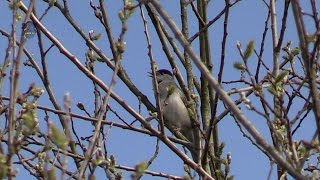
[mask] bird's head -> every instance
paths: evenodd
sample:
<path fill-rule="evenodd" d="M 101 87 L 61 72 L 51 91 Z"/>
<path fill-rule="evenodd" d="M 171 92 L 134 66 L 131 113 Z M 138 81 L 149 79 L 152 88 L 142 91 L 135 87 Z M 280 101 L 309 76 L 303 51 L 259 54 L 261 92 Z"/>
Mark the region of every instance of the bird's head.
<path fill-rule="evenodd" d="M 159 83 L 163 81 L 164 80 L 173 80 L 174 78 L 172 73 L 170 73 L 172 72 L 166 69 L 159 69 L 161 70 L 156 71 L 156 75 L 157 83 Z M 150 72 L 148 72 L 150 78 L 151 76 L 152 78 L 152 73 Z"/>
<path fill-rule="evenodd" d="M 166 69 L 161 69 L 156 72 L 157 82 L 159 83 L 163 81 L 164 80 L 173 80 L 174 78 L 172 73 L 170 73 L 172 72 Z"/>

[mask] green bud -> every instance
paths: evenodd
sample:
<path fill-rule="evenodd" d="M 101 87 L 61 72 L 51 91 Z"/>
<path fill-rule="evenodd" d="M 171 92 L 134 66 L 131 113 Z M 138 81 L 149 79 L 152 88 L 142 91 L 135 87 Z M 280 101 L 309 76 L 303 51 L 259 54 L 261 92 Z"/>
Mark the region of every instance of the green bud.
<path fill-rule="evenodd" d="M 23 108 L 21 117 L 23 126 L 23 130 L 22 133 L 27 136 L 33 134 L 35 134 L 39 129 L 38 130 L 39 122 L 37 115 L 36 103 L 30 103 L 26 102 L 28 103 L 23 103 L 22 106 Z"/>
<path fill-rule="evenodd" d="M 276 94 L 276 93 L 273 87 L 271 87 L 266 90 L 270 91 L 268 92 L 274 95 Z"/>
<path fill-rule="evenodd" d="M 1 166 L 0 171 L 0 179 L 5 179 L 7 177 L 8 167 L 6 163 L 7 162 L 6 157 L 5 155 L 1 153 L 0 156 L 0 168 Z"/>
<path fill-rule="evenodd" d="M 137 176 L 141 176 L 145 171 L 148 167 L 148 163 L 144 161 L 142 162 L 141 162 L 135 166 L 135 172 Z"/>
<path fill-rule="evenodd" d="M 92 41 L 96 41 L 100 39 L 101 37 L 101 33 L 99 33 L 95 35 L 91 38 Z"/>
<path fill-rule="evenodd" d="M 93 160 L 93 164 L 95 168 L 96 167 L 102 164 L 106 164 L 107 163 L 106 159 L 102 156 L 97 157 L 99 158 Z"/>
<path fill-rule="evenodd" d="M 44 93 L 44 89 L 38 87 L 34 87 L 34 89 L 33 87 L 30 93 L 31 95 L 35 97 L 39 97 Z"/>
<path fill-rule="evenodd" d="M 116 44 L 115 44 L 119 53 L 123 53 L 125 50 L 125 45 L 122 41 L 118 42 L 120 41 L 116 42 Z"/>
<path fill-rule="evenodd" d="M 60 129 L 55 126 L 56 125 L 51 124 L 50 127 L 51 136 L 50 136 L 53 143 L 58 147 L 62 149 L 65 149 L 66 148 L 68 144 L 68 140 L 66 136 Z"/>
<path fill-rule="evenodd" d="M 281 71 L 275 79 L 275 83 L 277 84 L 278 83 L 286 80 L 288 76 L 288 72 L 286 71 L 282 71 L 282 73 Z"/>
<path fill-rule="evenodd" d="M 286 46 L 282 48 L 282 50 L 288 53 L 289 53 L 291 44 L 291 41 L 290 41 L 288 42 L 287 42 Z"/>
<path fill-rule="evenodd" d="M 17 10 L 21 5 L 21 0 L 17 1 L 10 1 L 9 4 L 9 8 L 13 10 Z"/>
<path fill-rule="evenodd" d="M 112 154 L 110 157 L 110 165 L 108 169 L 112 172 L 115 172 L 116 159 L 115 158 Z"/>
<path fill-rule="evenodd" d="M 18 13 L 17 16 L 17 21 L 21 21 L 23 18 L 24 17 L 22 13 Z"/>
<path fill-rule="evenodd" d="M 246 67 L 243 63 L 239 62 L 235 62 L 233 66 L 235 66 L 233 67 L 239 70 L 244 71 L 246 70 Z"/>
<path fill-rule="evenodd" d="M 282 57 L 286 62 L 289 61 L 291 62 L 293 60 L 293 56 L 291 55 L 286 55 Z"/>
<path fill-rule="evenodd" d="M 95 61 L 96 61 L 96 56 L 94 55 L 94 51 L 92 50 L 88 50 L 87 52 L 87 56 L 88 56 L 90 60 Z"/>
<path fill-rule="evenodd" d="M 129 11 L 130 12 L 126 15 L 129 17 L 134 13 L 135 8 L 133 7 L 135 7 L 134 3 L 130 0 L 126 0 L 125 3 L 125 9 Z"/>
<path fill-rule="evenodd" d="M 314 33 L 310 35 L 305 36 L 307 37 L 307 41 L 309 42 L 313 42 L 312 43 L 317 41 L 317 36 L 318 38 L 317 32 Z"/>
<path fill-rule="evenodd" d="M 244 53 L 244 58 L 243 56 L 244 60 L 248 60 L 248 59 L 252 54 L 254 50 L 254 47 L 255 41 L 251 40 L 248 44 Z"/>
<path fill-rule="evenodd" d="M 299 54 L 300 53 L 300 49 L 301 48 L 297 47 L 293 49 L 291 53 L 292 53 L 293 56 L 295 56 Z"/>
<path fill-rule="evenodd" d="M 122 23 L 123 22 L 126 20 L 126 16 L 124 12 L 123 11 L 119 11 L 118 16 Z"/>

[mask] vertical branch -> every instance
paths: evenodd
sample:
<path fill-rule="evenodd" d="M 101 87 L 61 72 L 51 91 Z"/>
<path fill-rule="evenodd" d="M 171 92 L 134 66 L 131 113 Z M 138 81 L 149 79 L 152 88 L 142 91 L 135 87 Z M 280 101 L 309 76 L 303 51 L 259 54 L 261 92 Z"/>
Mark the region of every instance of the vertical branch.
<path fill-rule="evenodd" d="M 197 0 L 197 8 L 199 16 L 199 31 L 204 30 L 199 34 L 200 56 L 203 63 L 208 69 L 212 73 L 213 66 L 211 61 L 210 50 L 209 36 L 208 29 L 205 27 L 207 23 L 207 1 L 203 0 Z M 206 133 L 206 137 L 210 137 L 206 141 L 207 144 L 211 144 L 215 145 L 214 140 L 210 138 L 211 134 L 209 134 L 211 127 L 209 126 L 210 120 L 213 121 L 211 109 L 214 105 L 215 100 L 214 96 L 214 92 L 212 88 L 209 88 L 207 79 L 201 73 L 201 91 L 200 95 L 201 101 L 201 112 L 202 122 L 203 128 Z M 213 161 L 210 165 L 211 174 L 214 175 L 217 170 Z M 201 160 L 204 167 L 208 166 L 207 165 L 207 156 L 203 156 Z M 217 147 L 213 146 L 208 149 L 211 155 L 215 155 L 211 153 L 215 151 Z M 217 134 L 217 128 L 214 128 L 213 134 Z"/>
<path fill-rule="evenodd" d="M 111 26 L 109 22 L 109 18 L 108 18 L 105 5 L 105 1 L 101 0 L 99 0 L 101 13 L 102 13 L 103 25 L 107 34 L 110 46 L 111 51 L 114 57 L 116 56 L 116 49 L 113 37 L 112 36 Z"/>
<path fill-rule="evenodd" d="M 211 117 L 210 98 L 210 94 L 208 86 L 208 83 L 206 79 L 202 73 L 201 72 L 200 82 L 201 80 L 200 102 L 200 108 L 203 128 L 207 135 L 208 130 L 210 129 L 209 124 Z M 199 51 L 200 53 L 200 57 L 203 63 L 208 69 L 211 73 L 212 67 L 210 56 L 210 51 L 209 38 L 207 29 L 206 29 L 199 34 L 199 44 L 200 48 Z M 199 26 L 199 31 L 200 31 L 204 28 L 207 21 L 207 1 L 202 0 L 198 0 L 197 3 L 197 8 L 199 16 L 198 20 Z M 205 157 L 201 159 L 201 162 L 208 172 L 210 172 L 209 169 L 211 170 L 211 175 L 215 175 L 215 171 L 213 167 L 207 167 L 207 159 L 203 159 L 207 156 L 203 156 Z M 210 144 L 210 142 L 205 142 Z"/>
<path fill-rule="evenodd" d="M 181 14 L 181 20 L 182 26 L 181 30 L 183 35 L 188 39 L 189 35 L 188 20 L 187 7 L 188 1 L 186 0 L 180 0 Z M 188 89 L 193 92 L 194 84 L 193 77 L 192 64 L 190 58 L 190 57 L 186 51 L 184 51 L 185 66 L 187 75 L 187 79 Z"/>
<path fill-rule="evenodd" d="M 275 48 L 275 52 L 278 52 L 279 53 L 281 49 L 282 44 L 284 39 L 284 34 L 285 36 L 287 22 L 288 12 L 289 7 L 290 3 L 290 0 L 285 0 L 284 5 L 284 7 L 282 19 L 282 23 L 281 27 L 280 34 L 277 46 Z"/>
<path fill-rule="evenodd" d="M 279 69 L 279 61 L 278 57 L 279 53 L 276 48 L 278 44 L 277 24 L 277 17 L 276 11 L 275 0 L 270 0 L 270 4 L 271 22 L 272 37 L 273 45 L 273 76 L 276 77 L 278 73 Z"/>
<path fill-rule="evenodd" d="M 201 101 L 201 107 L 202 123 L 205 130 L 207 130 L 209 123 L 208 125 L 210 118 L 210 105 L 209 98 L 208 83 L 206 79 L 205 79 L 203 75 L 201 75 L 201 91 L 200 95 Z M 209 51 L 210 50 L 208 38 L 208 31 L 206 30 L 199 34 L 200 55 L 200 57 L 204 65 L 209 69 L 210 58 Z M 202 20 L 201 22 L 199 19 L 199 30 L 201 30 L 205 25 L 207 18 L 206 8 L 207 6 L 206 4 L 207 2 L 203 0 L 198 0 L 197 3 L 198 12 Z"/>
<path fill-rule="evenodd" d="M 11 70 L 10 79 L 10 100 L 9 115 L 8 132 L 9 130 L 8 139 L 9 139 L 8 144 L 8 151 L 7 164 L 9 169 L 8 174 L 8 179 L 12 179 L 13 174 L 12 161 L 12 156 L 13 156 L 15 152 L 14 133 L 16 118 L 16 105 L 18 93 L 18 87 L 19 81 L 21 60 L 23 53 L 24 47 L 26 42 L 26 38 L 25 34 L 27 30 L 26 23 L 29 19 L 34 6 L 35 0 L 30 1 L 28 8 L 29 7 L 24 19 L 23 24 L 21 35 L 19 48 L 17 53 L 17 55 L 15 50 L 16 44 L 16 28 L 17 16 L 17 12 L 20 2 L 18 1 L 13 1 L 13 16 L 11 38 L 12 36 L 12 49 L 13 65 Z"/>
<path fill-rule="evenodd" d="M 223 32 L 223 36 L 222 40 L 221 49 L 220 66 L 218 76 L 218 82 L 221 83 L 222 81 L 224 67 L 225 61 L 225 55 L 226 45 L 228 33 L 229 9 L 230 10 L 231 5 L 229 0 L 225 0 L 225 10 L 224 17 Z M 219 99 L 217 94 L 216 97 L 213 98 L 213 102 L 211 110 L 211 118 L 209 127 L 209 133 L 207 134 L 208 142 L 210 142 L 210 138 L 212 135 L 213 140 L 214 154 L 217 158 L 221 158 L 218 156 L 220 156 L 218 151 L 219 147 L 219 135 L 217 126 L 213 126 L 213 123 L 217 113 L 217 110 Z M 216 167 L 214 168 L 219 169 L 221 168 L 220 163 L 215 163 Z"/>
<path fill-rule="evenodd" d="M 279 71 L 279 51 L 278 44 L 277 23 L 277 18 L 275 0 L 270 0 L 270 5 L 271 25 L 273 48 L 273 71 L 272 73 L 274 78 L 278 77 Z M 281 98 L 281 92 L 275 91 L 276 93 L 273 98 L 274 102 L 274 110 L 275 114 L 274 115 L 274 121 L 273 123 L 276 129 L 276 131 L 281 128 L 283 124 L 282 120 L 281 101 L 279 98 Z M 271 133 L 273 137 L 272 139 L 276 149 L 281 153 L 282 151 L 282 147 L 281 142 L 275 133 L 277 133 L 272 131 Z M 280 165 L 277 167 L 278 177 L 279 178 L 280 178 L 284 172 Z"/>
<path fill-rule="evenodd" d="M 199 159 L 199 161 L 195 163 L 201 163 L 202 150 L 202 146 L 201 141 L 202 139 L 199 132 L 200 132 L 200 130 L 202 135 L 202 131 L 200 125 L 200 117 L 199 113 L 198 106 L 199 105 L 197 97 L 193 96 L 192 96 L 188 98 L 189 102 L 192 99 L 193 99 L 192 108 L 190 105 L 190 107 L 194 113 L 190 113 L 194 115 L 191 118 L 193 125 L 192 131 L 193 131 L 195 141 L 193 145 L 198 155 Z M 191 62 L 189 54 L 187 53 L 185 49 L 184 50 L 185 67 L 187 76 L 188 91 L 191 93 L 189 94 L 194 94 L 194 88 L 195 84 L 194 77 L 192 69 L 192 62 Z M 182 28 L 182 34 L 186 37 L 184 38 L 189 39 L 188 18 L 187 10 L 187 6 L 188 2 L 185 0 L 180 0 L 181 14 Z M 194 98 L 190 98 L 192 97 L 196 97 Z"/>
<path fill-rule="evenodd" d="M 13 46 L 7 48 L 12 48 L 12 57 L 15 61 L 11 71 L 10 80 L 10 98 L 9 111 L 8 132 L 8 150 L 7 163 L 8 169 L 12 169 L 12 157 L 14 153 L 14 146 L 13 142 L 14 132 L 14 126 L 16 110 L 16 106 L 15 105 L 17 97 L 17 90 L 15 86 L 17 80 L 15 79 L 17 75 L 17 72 L 15 72 L 17 68 L 17 59 L 15 59 L 16 49 L 16 35 L 17 9 L 16 7 L 18 2 L 15 0 L 12 1 L 13 10 L 12 21 L 11 41 L 12 42 L 8 44 Z M 11 180 L 12 179 L 11 172 L 8 172 L 8 176 L 9 180 Z"/>
<path fill-rule="evenodd" d="M 147 22 L 144 15 L 143 9 L 140 4 L 140 14 L 142 18 L 144 27 L 144 31 L 146 38 L 148 46 L 148 54 L 152 71 L 152 75 L 154 91 L 154 96 L 155 96 L 158 113 L 158 117 L 159 121 L 161 134 L 165 137 L 165 129 L 163 115 L 162 107 L 160 101 L 158 84 L 156 80 L 156 64 L 154 60 L 151 41 L 149 35 L 148 29 Z"/>

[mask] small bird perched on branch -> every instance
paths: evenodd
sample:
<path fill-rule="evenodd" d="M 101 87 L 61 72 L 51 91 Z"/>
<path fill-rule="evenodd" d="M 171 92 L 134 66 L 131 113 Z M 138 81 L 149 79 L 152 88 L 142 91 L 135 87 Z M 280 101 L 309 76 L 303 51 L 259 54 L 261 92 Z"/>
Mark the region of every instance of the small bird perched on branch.
<path fill-rule="evenodd" d="M 159 97 L 162 108 L 165 126 L 177 137 L 184 140 L 190 141 L 194 145 L 191 147 L 187 147 L 191 153 L 193 160 L 197 163 L 199 162 L 200 142 L 200 137 L 199 130 L 196 126 L 194 122 L 192 122 L 190 115 L 190 111 L 188 111 L 187 104 L 187 99 L 182 91 L 175 82 L 173 74 L 169 70 L 161 69 L 156 72 L 156 80 L 158 84 L 159 93 Z"/>

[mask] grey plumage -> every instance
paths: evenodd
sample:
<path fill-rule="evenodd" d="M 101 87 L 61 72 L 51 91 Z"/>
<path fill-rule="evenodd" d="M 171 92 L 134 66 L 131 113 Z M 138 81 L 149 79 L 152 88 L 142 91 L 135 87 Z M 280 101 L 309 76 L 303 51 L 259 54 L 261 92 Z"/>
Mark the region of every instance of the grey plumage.
<path fill-rule="evenodd" d="M 164 122 L 166 126 L 172 133 L 176 135 L 180 133 L 184 136 L 186 140 L 190 141 L 193 145 L 193 148 L 187 147 L 191 153 L 194 161 L 197 162 L 199 161 L 199 148 L 198 146 L 200 142 L 199 133 L 198 129 L 194 126 L 189 115 L 188 110 L 186 106 L 186 100 L 185 96 L 174 80 L 174 78 L 171 72 L 162 68 L 161 70 L 157 71 L 157 79 L 159 91 L 160 101 L 163 110 Z"/>

